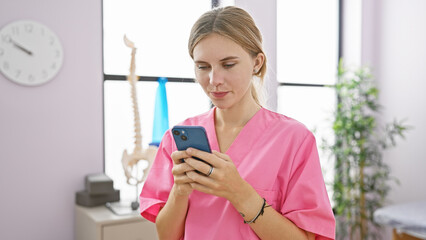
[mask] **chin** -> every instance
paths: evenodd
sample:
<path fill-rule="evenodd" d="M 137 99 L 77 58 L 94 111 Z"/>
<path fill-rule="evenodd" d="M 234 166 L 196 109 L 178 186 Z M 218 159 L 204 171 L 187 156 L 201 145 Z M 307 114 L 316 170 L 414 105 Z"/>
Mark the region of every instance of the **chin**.
<path fill-rule="evenodd" d="M 228 101 L 221 101 L 213 100 L 211 99 L 212 102 L 214 106 L 215 106 L 220 109 L 228 109 L 235 105 L 234 104 Z"/>

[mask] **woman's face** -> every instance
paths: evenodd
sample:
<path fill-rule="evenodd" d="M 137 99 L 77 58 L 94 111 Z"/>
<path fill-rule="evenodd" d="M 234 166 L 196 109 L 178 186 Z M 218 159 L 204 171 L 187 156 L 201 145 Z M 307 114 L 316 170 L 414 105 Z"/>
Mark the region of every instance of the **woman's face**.
<path fill-rule="evenodd" d="M 244 101 L 253 100 L 250 89 L 254 69 L 259 70 L 263 60 L 263 56 L 253 57 L 239 45 L 233 41 L 225 37 L 218 34 L 212 33 L 200 41 L 195 47 L 193 51 L 193 55 L 195 66 L 195 73 L 196 79 L 215 106 L 221 109 L 227 109 Z"/>

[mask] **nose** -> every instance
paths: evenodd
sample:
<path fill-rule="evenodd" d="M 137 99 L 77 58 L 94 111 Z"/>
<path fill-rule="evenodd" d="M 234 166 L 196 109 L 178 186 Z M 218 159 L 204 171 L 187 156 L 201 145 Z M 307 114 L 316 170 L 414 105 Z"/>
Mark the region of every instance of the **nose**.
<path fill-rule="evenodd" d="M 223 84 L 224 80 L 223 76 L 219 70 L 217 69 L 213 69 L 213 67 L 209 73 L 209 83 L 215 87 L 220 85 Z"/>

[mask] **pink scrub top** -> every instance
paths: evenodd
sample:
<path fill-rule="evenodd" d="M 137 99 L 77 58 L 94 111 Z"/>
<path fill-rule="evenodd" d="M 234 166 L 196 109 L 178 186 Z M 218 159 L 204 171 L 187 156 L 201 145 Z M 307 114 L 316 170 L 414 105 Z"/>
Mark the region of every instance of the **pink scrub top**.
<path fill-rule="evenodd" d="M 316 234 L 316 239 L 335 239 L 335 221 L 324 183 L 314 136 L 302 123 L 285 116 L 262 108 L 253 116 L 242 130 L 229 148 L 226 153 L 233 161 L 243 179 L 253 186 L 260 196 L 264 197 L 273 208 L 294 223 L 300 228 Z M 260 239 L 248 224 L 243 224 L 243 219 L 237 211 L 226 199 L 207 194 L 194 190 L 189 197 L 189 205 L 185 225 L 184 239 L 206 239 Z M 173 162 L 170 156 L 172 152 L 177 151 L 170 129 L 165 134 L 160 145 L 154 162 L 140 195 L 140 211 L 142 216 L 148 220 L 154 222 L 160 210 L 166 202 L 174 182 L 172 172 Z M 202 125 L 206 130 L 212 150 L 219 151 L 214 122 L 215 107 L 208 112 L 186 120 L 178 125 Z"/>

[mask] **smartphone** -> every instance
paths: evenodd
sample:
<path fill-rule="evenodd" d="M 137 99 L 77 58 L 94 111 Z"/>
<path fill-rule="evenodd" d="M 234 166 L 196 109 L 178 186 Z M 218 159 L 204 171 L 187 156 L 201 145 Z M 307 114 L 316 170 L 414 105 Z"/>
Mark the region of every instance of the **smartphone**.
<path fill-rule="evenodd" d="M 181 151 L 185 150 L 190 147 L 203 151 L 211 153 L 211 150 L 207 136 L 205 128 L 201 126 L 174 126 L 172 129 L 172 134 L 178 150 Z M 194 157 L 195 158 L 202 161 L 201 159 Z"/>
<path fill-rule="evenodd" d="M 172 133 L 177 147 L 179 151 L 183 151 L 190 147 L 203 151 L 211 153 L 211 150 L 207 136 L 205 128 L 201 126 L 174 126 L 172 129 Z"/>

